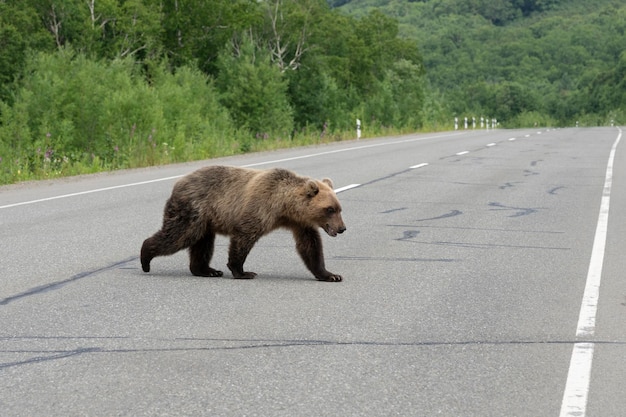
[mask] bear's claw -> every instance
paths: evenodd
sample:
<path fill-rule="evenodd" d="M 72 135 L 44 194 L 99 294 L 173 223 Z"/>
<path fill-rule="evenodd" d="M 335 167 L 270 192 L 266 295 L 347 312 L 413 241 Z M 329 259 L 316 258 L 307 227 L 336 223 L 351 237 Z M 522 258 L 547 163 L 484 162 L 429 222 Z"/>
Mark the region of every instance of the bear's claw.
<path fill-rule="evenodd" d="M 207 269 L 193 270 L 191 270 L 191 272 L 194 276 L 207 277 L 221 277 L 223 276 L 223 272 L 209 267 Z"/>
<path fill-rule="evenodd" d="M 243 274 L 237 274 L 233 273 L 233 278 L 236 279 L 254 279 L 257 275 L 256 273 L 252 272 L 243 272 Z"/>
<path fill-rule="evenodd" d="M 318 277 L 317 279 L 321 281 L 332 282 L 340 282 L 342 281 L 342 277 L 341 275 L 333 274 L 329 274 L 329 275 L 322 277 Z"/>

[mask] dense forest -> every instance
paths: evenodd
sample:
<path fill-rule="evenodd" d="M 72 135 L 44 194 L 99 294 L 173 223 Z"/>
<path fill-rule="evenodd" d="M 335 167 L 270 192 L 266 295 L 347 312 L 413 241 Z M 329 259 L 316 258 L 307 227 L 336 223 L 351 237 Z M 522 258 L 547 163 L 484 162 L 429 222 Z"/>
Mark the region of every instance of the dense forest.
<path fill-rule="evenodd" d="M 363 17 L 375 10 L 397 19 L 401 36 L 417 41 L 425 67 L 429 93 L 441 98 L 441 103 L 449 113 L 463 115 L 480 113 L 493 115 L 510 127 L 528 125 L 534 121 L 543 124 L 570 125 L 578 121 L 584 125 L 626 123 L 626 3 L 617 0 L 342 0 L 330 0 L 332 5 L 354 17 Z"/>
<path fill-rule="evenodd" d="M 626 123 L 626 7 L 621 1 L 547 0 L 262 0 L 0 0 L 0 184 L 23 180 L 197 159 L 297 144 L 313 143 L 354 137 L 355 119 L 362 120 L 365 134 L 451 128 L 454 116 L 485 116 L 497 118 L 503 126 L 589 124 Z"/>

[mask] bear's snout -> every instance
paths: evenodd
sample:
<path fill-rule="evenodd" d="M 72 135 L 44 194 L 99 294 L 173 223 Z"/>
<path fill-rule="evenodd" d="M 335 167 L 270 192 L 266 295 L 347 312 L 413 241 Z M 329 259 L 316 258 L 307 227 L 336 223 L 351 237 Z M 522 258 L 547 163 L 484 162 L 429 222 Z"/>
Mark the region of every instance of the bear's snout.
<path fill-rule="evenodd" d="M 339 234 L 344 233 L 342 232 L 346 231 L 346 227 L 343 225 L 336 227 L 334 227 L 329 224 L 324 224 L 323 228 L 329 236 L 334 237 L 335 237 Z"/>

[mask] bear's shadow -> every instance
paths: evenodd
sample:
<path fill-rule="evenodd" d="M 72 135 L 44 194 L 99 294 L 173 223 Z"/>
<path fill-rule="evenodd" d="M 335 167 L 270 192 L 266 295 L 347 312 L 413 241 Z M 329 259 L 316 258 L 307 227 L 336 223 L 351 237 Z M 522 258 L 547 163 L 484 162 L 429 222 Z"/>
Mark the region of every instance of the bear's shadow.
<path fill-rule="evenodd" d="M 273 281 L 277 282 L 284 281 L 308 281 L 315 282 L 319 281 L 313 277 L 306 276 L 306 271 L 302 274 L 266 274 L 260 273 L 253 279 L 235 279 L 230 272 L 224 272 L 224 275 L 220 277 L 201 277 L 192 275 L 188 271 L 164 270 L 145 273 L 138 269 L 136 275 L 146 279 L 152 278 L 157 279 L 171 279 L 182 280 L 184 279 L 195 282 L 199 281 L 220 280 L 241 281 L 241 283 L 255 281 Z"/>

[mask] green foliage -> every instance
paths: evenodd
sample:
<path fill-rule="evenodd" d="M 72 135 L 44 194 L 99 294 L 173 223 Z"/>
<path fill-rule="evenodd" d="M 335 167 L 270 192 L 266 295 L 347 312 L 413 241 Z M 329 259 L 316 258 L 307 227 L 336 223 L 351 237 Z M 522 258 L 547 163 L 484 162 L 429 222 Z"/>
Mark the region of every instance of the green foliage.
<path fill-rule="evenodd" d="M 246 129 L 253 133 L 257 138 L 280 137 L 284 138 L 290 136 L 293 129 L 293 123 L 292 110 L 288 102 L 286 93 L 288 85 L 278 67 L 271 64 L 269 56 L 266 50 L 257 47 L 249 37 L 245 36 L 239 43 L 234 45 L 234 53 L 228 48 L 224 49 L 218 59 L 219 74 L 216 80 L 217 85 L 222 94 L 221 101 L 229 111 L 236 125 Z"/>
<path fill-rule="evenodd" d="M 156 10 L 161 6 L 162 14 L 162 47 L 164 52 L 173 66 L 190 65 L 196 63 L 202 71 L 208 74 L 216 75 L 216 62 L 218 53 L 231 38 L 239 33 L 261 24 L 262 20 L 260 8 L 256 1 L 246 0 L 194 0 L 176 1 L 170 0 L 162 2 L 154 0 Z"/>
<path fill-rule="evenodd" d="M 527 115 L 546 114 L 541 119 L 560 124 L 572 124 L 586 114 L 597 115 L 596 120 L 608 120 L 608 114 L 621 115 L 626 105 L 620 55 L 626 44 L 626 4 L 609 0 L 588 1 L 530 0 L 428 0 L 418 1 L 396 0 L 353 0 L 342 3 L 341 11 L 364 18 L 373 8 L 398 19 L 400 35 L 417 41 L 423 56 L 429 87 L 447 103 L 442 110 L 455 114 L 494 115 L 506 126 L 515 125 Z"/>
<path fill-rule="evenodd" d="M 537 124 L 626 123 L 626 4 L 612 0 L 583 1 L 533 0 L 91 0 L 0 0 L 0 182 L 187 160 L 283 146 L 353 137 L 356 117 L 363 121 L 363 134 L 450 128 L 454 116 L 496 117 L 504 126 L 531 126 Z"/>
<path fill-rule="evenodd" d="M 111 169 L 185 160 L 229 153 L 223 137 L 237 137 L 226 111 L 219 105 L 216 90 L 204 75 L 195 69 L 182 67 L 174 74 L 167 72 L 164 67 L 158 67 L 151 86 L 144 82 L 134 60 L 127 58 L 106 62 L 91 60 L 84 55 L 64 49 L 55 54 L 37 53 L 27 60 L 25 75 L 12 107 L 4 103 L 0 109 L 0 136 L 2 164 L 0 168 L 0 178 L 11 181 L 35 177 L 60 175 L 66 172 L 87 171 L 104 168 Z"/>
<path fill-rule="evenodd" d="M 35 10 L 29 6 L 16 1 L 9 0 L 0 2 L 0 100 L 11 100 L 10 90 L 14 80 L 22 73 L 26 58 L 28 49 L 51 50 L 53 45 L 45 29 L 41 25 Z"/>
<path fill-rule="evenodd" d="M 352 111 L 354 103 L 358 103 L 353 90 L 345 90 L 340 87 L 336 79 L 319 68 L 311 66 L 306 62 L 300 70 L 287 73 L 290 78 L 289 87 L 289 96 L 291 100 L 291 105 L 294 110 L 294 123 L 300 129 L 313 128 L 324 133 L 332 132 L 336 133 L 347 130 L 352 130 L 354 122 Z"/>
<path fill-rule="evenodd" d="M 400 37 L 397 20 L 373 10 L 357 20 L 331 9 L 324 0 L 189 0 L 181 1 L 137 0 L 0 0 L 0 147 L 0 182 L 184 160 L 267 148 L 288 144 L 353 137 L 356 117 L 365 121 L 364 134 L 380 129 L 415 129 L 423 125 L 424 67 L 416 42 Z"/>

